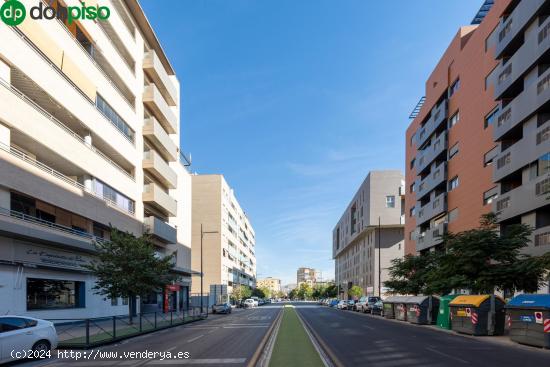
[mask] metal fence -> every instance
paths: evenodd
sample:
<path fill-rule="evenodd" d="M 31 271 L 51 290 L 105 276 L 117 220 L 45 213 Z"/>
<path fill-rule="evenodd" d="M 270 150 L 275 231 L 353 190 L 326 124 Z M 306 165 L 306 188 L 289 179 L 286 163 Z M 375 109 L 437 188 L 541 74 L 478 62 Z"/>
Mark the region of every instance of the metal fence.
<path fill-rule="evenodd" d="M 127 315 L 115 316 L 99 318 L 75 319 L 48 319 L 55 324 L 59 340 L 59 348 L 89 348 L 150 332 L 204 319 L 208 316 L 208 305 L 202 313 L 199 307 L 190 307 L 189 310 L 183 311 L 157 312 L 141 313 L 131 317 Z"/>

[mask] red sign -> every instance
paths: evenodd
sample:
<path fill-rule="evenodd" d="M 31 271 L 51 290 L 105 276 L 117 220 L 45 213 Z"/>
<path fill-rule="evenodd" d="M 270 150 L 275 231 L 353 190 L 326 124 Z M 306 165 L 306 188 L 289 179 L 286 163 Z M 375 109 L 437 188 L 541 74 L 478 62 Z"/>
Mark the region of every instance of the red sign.
<path fill-rule="evenodd" d="M 507 322 L 508 328 L 511 328 L 512 324 L 512 320 L 511 315 L 507 315 Z"/>
<path fill-rule="evenodd" d="M 542 324 L 543 322 L 543 317 L 542 312 L 535 312 L 535 322 L 539 324 Z"/>
<path fill-rule="evenodd" d="M 415 306 L 416 317 L 418 318 L 419 316 L 420 318 L 421 310 L 419 306 Z"/>
<path fill-rule="evenodd" d="M 544 334 L 545 333 L 550 333 L 550 319 L 545 319 L 543 325 Z"/>
<path fill-rule="evenodd" d="M 166 288 L 167 291 L 171 291 L 174 292 L 179 291 L 181 287 L 179 286 L 181 285 L 167 285 Z"/>
<path fill-rule="evenodd" d="M 478 316 L 476 312 L 471 312 L 471 321 L 473 325 L 476 325 L 478 321 Z"/>

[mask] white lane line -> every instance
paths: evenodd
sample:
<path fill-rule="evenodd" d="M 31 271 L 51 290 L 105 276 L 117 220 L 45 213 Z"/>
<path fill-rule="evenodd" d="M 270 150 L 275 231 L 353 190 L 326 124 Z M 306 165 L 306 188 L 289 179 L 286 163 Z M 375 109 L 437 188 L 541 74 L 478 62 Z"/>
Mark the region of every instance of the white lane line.
<path fill-rule="evenodd" d="M 270 326 L 268 325 L 257 325 L 239 326 L 234 326 L 228 325 L 230 326 L 223 326 L 222 328 L 227 329 L 231 329 L 248 328 L 267 328 Z"/>
<path fill-rule="evenodd" d="M 445 353 L 429 347 L 426 347 L 426 351 L 427 350 L 445 357 L 448 358 L 453 359 L 462 363 L 466 364 L 470 364 L 471 363 L 467 361 L 458 357 Z"/>
<path fill-rule="evenodd" d="M 187 343 L 190 343 L 195 341 L 205 336 L 206 335 L 202 334 L 198 336 L 191 339 L 187 340 Z"/>
<path fill-rule="evenodd" d="M 206 364 L 242 364 L 246 362 L 246 358 L 220 358 L 218 359 L 185 359 L 163 360 L 157 360 L 149 362 L 148 365 L 174 365 L 195 364 L 201 365 Z"/>

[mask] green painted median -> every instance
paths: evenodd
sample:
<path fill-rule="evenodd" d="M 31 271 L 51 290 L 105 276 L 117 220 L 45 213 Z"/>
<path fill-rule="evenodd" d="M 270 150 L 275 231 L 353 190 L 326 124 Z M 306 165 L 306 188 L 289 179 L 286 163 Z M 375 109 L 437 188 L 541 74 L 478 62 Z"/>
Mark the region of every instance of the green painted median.
<path fill-rule="evenodd" d="M 318 367 L 324 365 L 318 353 L 301 323 L 295 310 L 294 307 L 285 306 L 281 324 L 277 336 L 270 360 L 269 367 L 286 367 L 291 366 L 310 367 Z"/>

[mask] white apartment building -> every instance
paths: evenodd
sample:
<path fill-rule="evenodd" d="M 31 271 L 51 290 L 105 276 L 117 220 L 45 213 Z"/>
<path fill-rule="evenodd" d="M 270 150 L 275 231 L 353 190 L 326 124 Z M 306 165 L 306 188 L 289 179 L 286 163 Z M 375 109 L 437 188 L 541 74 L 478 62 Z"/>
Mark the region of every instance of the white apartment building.
<path fill-rule="evenodd" d="M 301 267 L 297 269 L 297 282 L 298 286 L 302 283 L 306 283 L 312 286 L 316 284 L 317 282 L 321 280 L 321 272 L 313 268 Z"/>
<path fill-rule="evenodd" d="M 333 257 L 335 261 L 335 281 L 339 289 L 341 297 L 347 298 L 349 289 L 355 285 L 362 288 L 364 295 L 384 296 L 383 282 L 388 279 L 388 270 L 392 259 L 404 256 L 404 217 L 403 213 L 404 177 L 400 171 L 386 170 L 382 171 L 371 171 L 358 189 L 333 231 Z"/>
<path fill-rule="evenodd" d="M 137 311 L 186 308 L 191 280 L 190 260 L 191 240 L 191 177 L 184 166 L 188 164 L 180 152 L 179 83 L 174 71 L 137 0 L 99 0 L 99 5 L 110 8 L 110 17 L 105 21 L 79 20 L 71 24 L 65 19 L 35 20 L 28 16 L 18 26 L 9 26 L 0 21 L 0 181 L 0 313 L 28 315 L 41 318 L 82 318 L 124 314 L 128 312 L 128 300 L 108 299 L 93 293 L 94 279 L 82 266 L 94 257 L 94 241 L 109 240 L 110 225 L 138 236 L 147 231 L 152 235 L 159 254 L 177 253 L 175 268 L 182 281 L 137 302 Z M 68 6 L 82 6 L 78 0 L 53 0 L 51 5 L 58 10 Z M 28 12 L 40 0 L 21 0 Z M 97 1 L 87 0 L 86 5 L 95 5 Z"/>
<path fill-rule="evenodd" d="M 201 254 L 202 252 L 203 290 L 206 294 L 212 285 L 227 285 L 227 292 L 231 294 L 235 285 L 244 285 L 255 288 L 256 277 L 255 234 L 249 219 L 237 200 L 233 190 L 226 181 L 223 175 L 192 175 L 193 192 L 192 215 L 192 268 L 200 272 L 201 267 Z M 200 294 L 201 290 L 200 279 L 195 278 L 192 285 L 192 294 Z M 204 233 L 201 246 L 201 225 Z"/>

